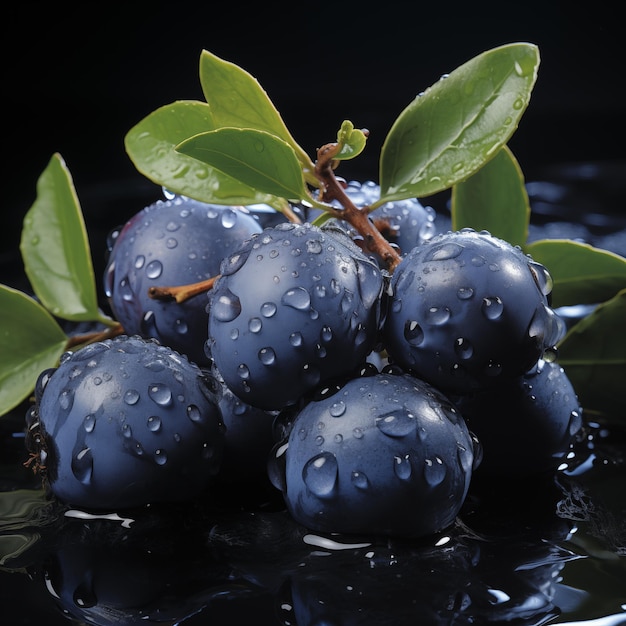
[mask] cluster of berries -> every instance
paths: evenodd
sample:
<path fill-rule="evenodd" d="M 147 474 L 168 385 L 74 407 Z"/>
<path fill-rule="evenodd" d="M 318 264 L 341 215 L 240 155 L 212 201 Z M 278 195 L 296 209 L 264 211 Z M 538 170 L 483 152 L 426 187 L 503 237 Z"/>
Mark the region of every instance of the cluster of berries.
<path fill-rule="evenodd" d="M 338 218 L 313 226 L 314 214 L 306 214 L 300 225 L 257 207 L 227 207 L 176 197 L 148 206 L 111 234 L 104 282 L 108 303 L 126 333 L 65 354 L 57 368 L 41 373 L 28 416 L 28 443 L 54 495 L 70 505 L 92 509 L 117 509 L 210 496 L 212 486 L 266 482 L 279 491 L 294 520 L 315 531 L 420 537 L 448 527 L 460 512 L 474 473 L 526 474 L 554 469 L 566 455 L 581 425 L 581 413 L 575 392 L 552 352 L 564 329 L 550 303 L 551 281 L 548 271 L 517 248 L 485 231 L 470 230 L 436 232 L 434 212 L 416 200 L 390 203 L 371 213 L 371 220 L 403 256 L 392 274 L 360 244 L 359 235 Z M 355 204 L 365 207 L 379 191 L 375 182 L 345 185 Z"/>

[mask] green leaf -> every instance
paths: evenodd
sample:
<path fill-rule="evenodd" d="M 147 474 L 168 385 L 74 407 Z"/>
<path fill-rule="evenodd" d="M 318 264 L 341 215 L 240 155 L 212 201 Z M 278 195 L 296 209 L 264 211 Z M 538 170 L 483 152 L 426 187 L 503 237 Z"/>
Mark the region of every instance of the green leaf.
<path fill-rule="evenodd" d="M 35 293 L 43 305 L 57 317 L 75 321 L 86 321 L 99 319 L 103 317 L 98 308 L 97 292 L 88 237 L 83 217 L 71 176 L 61 156 L 55 153 L 37 183 L 37 198 L 24 218 L 20 247 L 26 274 Z"/>
<path fill-rule="evenodd" d="M 452 229 L 458 230 L 467 226 L 477 230 L 487 229 L 493 235 L 516 245 L 522 246 L 526 243 L 531 209 L 520 166 L 508 147 L 504 146 L 494 157 L 475 173 L 463 182 L 457 184 L 452 188 L 451 203 Z"/>
<path fill-rule="evenodd" d="M 0 284 L 0 355 L 0 415 L 5 414 L 24 400 L 32 391 L 38 375 L 45 369 L 56 366 L 59 358 L 65 349 L 67 337 L 51 314 L 34 299 L 19 291 Z"/>
<path fill-rule="evenodd" d="M 420 94 L 397 118 L 383 144 L 380 162 L 381 203 L 393 200 L 432 195 L 468 178 L 488 161 L 508 142 L 529 102 L 531 92 L 536 80 L 540 54 L 536 45 L 525 43 L 514 43 L 489 50 L 470 60 Z"/>
<path fill-rule="evenodd" d="M 548 270 L 553 280 L 552 305 L 556 307 L 568 305 L 599 303 L 609 299 L 626 287 L 626 257 L 582 243 L 567 239 L 550 240 L 546 239 L 533 242 L 524 247 L 525 252 L 531 255 L 534 260 L 544 265 Z"/>
<path fill-rule="evenodd" d="M 558 346 L 559 362 L 565 370 L 577 393 L 580 402 L 584 409 L 626 417 L 626 395 L 623 390 L 626 379 L 626 332 L 624 323 L 626 319 L 626 288 L 610 300 L 596 307 L 593 312 L 571 328 Z"/>
<path fill-rule="evenodd" d="M 338 133 L 337 141 L 340 146 L 340 151 L 334 158 L 338 160 L 346 160 L 351 159 L 359 155 L 365 148 L 367 137 L 363 131 L 358 129 L 354 129 L 353 124 L 347 120 L 342 123 L 340 131 Z"/>
<path fill-rule="evenodd" d="M 301 167 L 292 147 L 281 139 L 264 131 L 235 128 L 222 128 L 217 130 L 197 135 L 184 141 L 175 148 L 181 152 L 206 163 L 261 192 L 295 201 L 299 201 L 308 196 Z"/>
<path fill-rule="evenodd" d="M 275 206 L 276 200 L 251 188 L 243 183 L 189 156 L 177 152 L 175 148 L 179 143 L 192 136 L 213 130 L 215 126 L 209 106 L 205 103 L 194 101 L 178 101 L 155 110 L 132 128 L 125 136 L 125 148 L 138 171 L 154 182 L 175 193 L 182 194 L 207 203 L 236 205 L 267 204 Z"/>
<path fill-rule="evenodd" d="M 224 127 L 247 128 L 265 131 L 282 139 L 292 147 L 305 172 L 313 172 L 314 166 L 310 158 L 293 138 L 267 94 L 256 79 L 240 67 L 230 62 L 226 61 L 203 49 L 200 58 L 200 80 L 205 98 L 210 107 L 216 128 Z"/>

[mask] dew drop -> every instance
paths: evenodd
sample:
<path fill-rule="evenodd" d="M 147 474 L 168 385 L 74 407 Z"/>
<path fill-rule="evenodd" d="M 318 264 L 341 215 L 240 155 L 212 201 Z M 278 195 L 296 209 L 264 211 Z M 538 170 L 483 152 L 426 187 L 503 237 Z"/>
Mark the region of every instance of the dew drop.
<path fill-rule="evenodd" d="M 412 467 L 409 455 L 405 455 L 403 458 L 398 456 L 394 457 L 394 472 L 397 477 L 402 480 L 409 480 L 412 475 Z"/>
<path fill-rule="evenodd" d="M 404 326 L 404 336 L 407 342 L 412 346 L 416 347 L 422 344 L 424 340 L 424 333 L 421 327 L 417 321 L 407 320 Z"/>
<path fill-rule="evenodd" d="M 447 473 L 447 469 L 441 458 L 436 457 L 433 459 L 426 459 L 424 467 L 424 477 L 428 486 L 435 487 L 443 481 Z"/>
<path fill-rule="evenodd" d="M 71 410 L 74 402 L 74 392 L 70 389 L 64 389 L 59 396 L 59 405 L 62 410 L 67 411 Z"/>
<path fill-rule="evenodd" d="M 474 290 L 472 288 L 468 287 L 462 287 L 457 290 L 457 297 L 461 300 L 467 300 L 472 298 L 474 294 Z"/>
<path fill-rule="evenodd" d="M 261 319 L 257 317 L 254 317 L 249 320 L 248 324 L 248 328 L 251 333 L 259 333 L 262 329 L 262 323 Z"/>
<path fill-rule="evenodd" d="M 237 318 L 241 311 L 241 303 L 238 297 L 229 290 L 226 290 L 215 299 L 211 302 L 211 312 L 219 322 L 229 322 Z"/>
<path fill-rule="evenodd" d="M 334 455 L 328 452 L 324 452 L 311 458 L 303 467 L 302 476 L 304 483 L 311 492 L 318 497 L 325 498 L 331 497 L 336 487 L 338 472 L 338 466 L 337 461 Z"/>
<path fill-rule="evenodd" d="M 462 359 L 466 360 L 472 357 L 474 352 L 472 343 L 468 339 L 460 337 L 455 340 L 454 348 L 457 355 Z"/>
<path fill-rule="evenodd" d="M 157 405 L 162 406 L 168 406 L 172 404 L 172 393 L 169 387 L 162 383 L 156 383 L 149 386 L 148 391 L 149 396 Z"/>
<path fill-rule="evenodd" d="M 162 425 L 161 419 L 157 416 L 150 416 L 147 420 L 147 425 L 148 429 L 152 432 L 160 432 Z"/>
<path fill-rule="evenodd" d="M 437 307 L 433 306 L 428 309 L 426 316 L 427 321 L 433 325 L 439 326 L 445 324 L 450 319 L 451 313 L 450 309 L 447 307 Z"/>
<path fill-rule="evenodd" d="M 158 260 L 154 260 L 149 263 L 146 267 L 146 276 L 151 279 L 155 279 L 160 277 L 162 273 L 163 269 L 162 265 Z"/>
<path fill-rule="evenodd" d="M 129 302 L 134 299 L 134 293 L 130 285 L 129 278 L 126 276 L 120 280 L 119 286 L 118 290 L 119 294 L 123 300 Z"/>
<path fill-rule="evenodd" d="M 424 261 L 439 261 L 448 260 L 457 257 L 462 253 L 464 248 L 459 244 L 452 242 L 432 247 L 424 257 Z"/>
<path fill-rule="evenodd" d="M 293 332 L 289 337 L 289 341 L 291 345 L 295 347 L 299 347 L 302 346 L 303 340 L 303 338 L 300 332 Z"/>
<path fill-rule="evenodd" d="M 274 316 L 277 311 L 277 307 L 275 303 L 271 302 L 267 302 L 262 305 L 260 310 L 262 316 L 266 318 L 270 318 Z"/>
<path fill-rule="evenodd" d="M 125 403 L 129 405 L 135 405 L 139 401 L 140 397 L 139 392 L 134 389 L 130 389 L 125 392 L 123 399 Z"/>
<path fill-rule="evenodd" d="M 83 422 L 83 426 L 85 431 L 89 433 L 93 432 L 96 422 L 96 418 L 94 414 L 89 414 L 84 418 Z"/>
<path fill-rule="evenodd" d="M 222 226 L 226 229 L 231 229 L 236 225 L 238 217 L 237 212 L 230 208 L 225 208 L 221 214 L 221 222 Z"/>
<path fill-rule="evenodd" d="M 416 421 L 414 415 L 403 410 L 398 410 L 376 418 L 375 423 L 378 429 L 384 434 L 390 437 L 403 437 L 415 431 L 416 426 Z"/>
<path fill-rule="evenodd" d="M 71 464 L 71 469 L 77 480 L 83 484 L 89 484 L 91 480 L 93 472 L 93 456 L 90 448 L 84 448 L 73 457 Z"/>
<path fill-rule="evenodd" d="M 345 414 L 346 410 L 346 405 L 344 401 L 340 400 L 334 402 L 329 409 L 329 412 L 332 417 L 339 417 Z"/>
<path fill-rule="evenodd" d="M 154 458 L 155 462 L 159 465 L 165 465 L 168 459 L 167 454 L 163 449 L 157 449 L 154 454 Z"/>
<path fill-rule="evenodd" d="M 248 367 L 244 364 L 240 364 L 237 368 L 237 373 L 239 377 L 243 380 L 248 380 L 250 377 L 250 371 Z"/>
<path fill-rule="evenodd" d="M 351 482 L 357 489 L 361 490 L 365 490 L 369 488 L 370 484 L 369 480 L 366 475 L 366 474 L 360 471 L 353 471 L 351 474 Z"/>
<path fill-rule="evenodd" d="M 499 297 L 484 297 L 481 308 L 482 312 L 486 319 L 491 320 L 496 320 L 500 318 L 503 312 L 503 303 Z"/>
<path fill-rule="evenodd" d="M 302 287 L 296 287 L 291 289 L 290 289 L 283 294 L 281 301 L 284 305 L 291 307 L 298 310 L 305 310 L 309 308 L 311 303 L 310 296 L 307 290 Z"/>
<path fill-rule="evenodd" d="M 194 423 L 200 423 L 203 421 L 203 417 L 202 413 L 198 407 L 198 406 L 194 404 L 187 405 L 186 411 L 188 418 Z"/>
<path fill-rule="evenodd" d="M 275 364 L 276 360 L 276 355 L 274 351 L 271 347 L 265 347 L 258 351 L 258 357 L 262 364 L 269 366 Z"/>

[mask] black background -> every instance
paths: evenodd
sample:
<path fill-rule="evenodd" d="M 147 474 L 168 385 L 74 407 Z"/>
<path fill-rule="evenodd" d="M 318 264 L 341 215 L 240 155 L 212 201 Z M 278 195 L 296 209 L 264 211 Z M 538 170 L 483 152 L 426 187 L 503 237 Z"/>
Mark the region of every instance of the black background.
<path fill-rule="evenodd" d="M 624 119 L 626 108 L 624 39 L 617 13 L 597 2 L 576 10 L 567 2 L 484 3 L 408 2 L 387 1 L 373 6 L 352 2 L 280 5 L 201 2 L 56 3 L 22 2 L 4 10 L 2 43 L 4 156 L 2 168 L 2 213 L 5 223 L 0 232 L 0 260 L 4 282 L 16 282 L 21 265 L 18 249 L 22 218 L 36 197 L 36 181 L 55 151 L 61 154 L 70 170 L 92 239 L 92 251 L 98 268 L 105 232 L 160 195 L 158 190 L 135 170 L 123 149 L 124 134 L 154 109 L 179 99 L 203 99 L 197 71 L 202 48 L 241 66 L 257 78 L 284 118 L 294 137 L 313 156 L 318 146 L 333 140 L 344 118 L 371 132 L 365 153 L 341 169 L 344 178 L 377 179 L 378 154 L 386 133 L 399 113 L 421 91 L 481 51 L 520 40 L 538 44 L 542 58 L 532 100 L 510 144 L 528 180 L 538 177 L 546 163 L 623 159 Z"/>

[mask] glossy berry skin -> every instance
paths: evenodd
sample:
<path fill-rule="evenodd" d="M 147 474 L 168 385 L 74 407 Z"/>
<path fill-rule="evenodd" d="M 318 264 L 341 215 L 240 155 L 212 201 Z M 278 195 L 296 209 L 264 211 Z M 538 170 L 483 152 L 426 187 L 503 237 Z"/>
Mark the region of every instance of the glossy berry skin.
<path fill-rule="evenodd" d="M 34 450 L 51 491 L 62 501 L 76 507 L 113 510 L 155 503 L 190 500 L 198 496 L 208 485 L 220 468 L 224 445 L 224 429 L 218 404 L 217 386 L 211 377 L 184 356 L 152 340 L 123 336 L 92 344 L 64 355 L 57 369 L 43 371 L 37 383 L 36 402 L 28 412 L 29 440 L 38 442 Z"/>
<path fill-rule="evenodd" d="M 224 261 L 221 267 L 221 276 L 209 293 L 209 339 L 206 349 L 229 389 L 246 403 L 267 410 L 277 410 L 295 403 L 325 380 L 346 375 L 363 363 L 378 338 L 383 277 L 376 263 L 366 258 L 347 236 L 327 233 L 307 223 L 300 225 L 285 222 L 251 237 L 241 249 Z"/>
<path fill-rule="evenodd" d="M 544 353 L 555 345 L 563 330 L 563 323 L 550 307 L 551 279 L 546 268 L 512 245 L 483 231 L 464 230 L 439 234 L 424 244 L 416 247 L 400 262 L 391 278 L 386 321 L 384 325 L 385 346 L 392 360 L 404 369 L 426 380 L 446 393 L 467 393 L 495 386 L 521 375 L 532 367 Z"/>
<path fill-rule="evenodd" d="M 155 338 L 201 365 L 207 364 L 204 346 L 207 337 L 206 316 L 206 296 L 203 292 L 181 303 L 151 298 L 148 293 L 149 287 L 186 285 L 206 280 L 218 274 L 221 261 L 251 235 L 262 230 L 257 220 L 247 211 L 227 206 L 206 204 L 184 197 L 176 197 L 169 200 L 160 200 L 138 212 L 122 227 L 112 241 L 105 273 L 105 291 L 114 316 L 122 325 L 126 333 Z"/>
<path fill-rule="evenodd" d="M 274 477 L 281 472 L 272 472 L 274 485 L 283 490 L 287 508 L 297 522 L 315 531 L 405 537 L 420 537 L 436 532 L 452 524 L 464 501 L 469 485 L 474 465 L 474 441 L 462 417 L 450 400 L 430 385 L 405 373 L 379 373 L 351 379 L 336 393 L 308 403 L 295 417 L 285 445 L 277 448 L 276 463 L 284 462 L 284 485 Z"/>
<path fill-rule="evenodd" d="M 459 398 L 456 403 L 472 431 L 482 444 L 482 459 L 474 477 L 489 477 L 508 476 L 523 477 L 555 470 L 565 458 L 582 426 L 582 410 L 573 387 L 565 371 L 558 363 L 539 360 L 536 366 L 519 378 L 503 382 L 495 388 Z"/>

